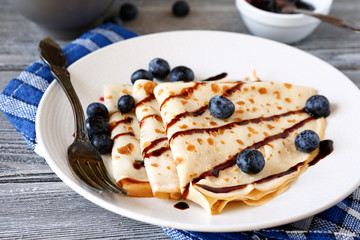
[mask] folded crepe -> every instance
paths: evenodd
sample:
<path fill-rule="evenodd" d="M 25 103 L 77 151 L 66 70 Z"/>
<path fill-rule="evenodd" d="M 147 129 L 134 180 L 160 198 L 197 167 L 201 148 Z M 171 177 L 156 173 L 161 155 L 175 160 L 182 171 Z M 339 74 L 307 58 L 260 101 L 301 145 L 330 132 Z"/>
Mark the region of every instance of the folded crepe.
<path fill-rule="evenodd" d="M 111 133 L 111 137 L 114 142 L 111 155 L 112 161 L 112 171 L 117 184 L 124 189 L 129 192 L 129 196 L 140 197 L 147 197 L 152 196 L 152 191 L 148 179 L 141 153 L 139 138 L 140 134 L 139 124 L 135 115 L 134 111 L 123 114 L 119 112 L 117 105 L 119 98 L 124 95 L 132 93 L 132 85 L 112 84 L 104 85 L 104 102 L 109 112 L 109 122 Z"/>
<path fill-rule="evenodd" d="M 170 150 L 162 119 L 160 115 L 160 107 L 154 96 L 153 91 L 157 84 L 154 82 L 147 80 L 137 80 L 134 85 L 133 94 L 135 101 L 136 116 L 140 124 L 140 146 L 145 165 L 146 172 L 154 195 L 155 197 L 165 199 L 177 199 L 181 198 L 180 187 L 175 164 L 172 154 Z"/>
<path fill-rule="evenodd" d="M 311 88 L 296 86 L 289 84 L 271 82 L 249 81 L 223 82 L 184 82 L 159 84 L 154 90 L 155 97 L 159 103 L 162 118 L 176 165 L 183 197 L 191 200 L 199 204 L 212 214 L 220 213 L 229 201 L 242 201 L 250 205 L 260 205 L 270 200 L 277 195 L 286 190 L 290 182 L 294 181 L 307 167 L 309 162 L 314 158 L 318 150 L 311 153 L 304 153 L 297 150 L 294 144 L 295 135 L 308 128 L 318 133 L 321 140 L 324 136 L 325 122 L 323 118 L 315 119 L 310 116 L 304 111 L 305 103 L 309 97 L 316 94 L 315 90 Z M 240 151 L 251 148 L 261 151 L 266 161 L 263 171 L 256 174 L 248 174 L 241 171 L 236 164 L 236 159 Z M 208 109 L 209 99 L 216 95 L 221 95 L 230 99 L 235 104 L 235 112 L 229 119 L 218 119 L 212 116 Z"/>

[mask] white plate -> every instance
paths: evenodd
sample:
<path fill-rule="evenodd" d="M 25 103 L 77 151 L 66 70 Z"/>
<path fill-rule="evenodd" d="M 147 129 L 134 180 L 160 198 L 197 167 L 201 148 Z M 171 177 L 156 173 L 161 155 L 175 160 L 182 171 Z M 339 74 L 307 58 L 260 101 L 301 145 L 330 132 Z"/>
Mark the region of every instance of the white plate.
<path fill-rule="evenodd" d="M 212 216 L 195 204 L 190 203 L 190 208 L 186 210 L 177 210 L 173 205 L 177 202 L 150 198 L 133 198 L 98 193 L 84 186 L 72 175 L 66 161 L 66 149 L 73 139 L 73 122 L 72 111 L 65 95 L 55 81 L 46 92 L 39 106 L 36 123 L 37 137 L 42 150 L 41 153 L 55 173 L 68 185 L 87 199 L 113 212 L 141 221 L 153 224 L 188 230 L 217 232 L 250 230 L 270 227 L 292 222 L 320 212 L 332 206 L 350 194 L 360 183 L 358 150 L 360 145 L 360 112 L 358 106 L 360 99 L 359 90 L 351 81 L 335 68 L 313 56 L 292 47 L 276 42 L 242 34 L 210 31 L 181 31 L 148 35 L 117 43 L 94 52 L 81 59 L 69 67 L 74 86 L 84 107 L 102 97 L 103 83 L 130 83 L 130 76 L 135 70 L 148 67 L 149 61 L 157 56 L 169 60 L 170 66 L 185 65 L 193 69 L 198 80 L 226 72 L 229 79 L 241 79 L 249 75 L 252 70 L 256 69 L 260 77 L 265 81 L 286 82 L 315 88 L 329 99 L 332 105 L 332 113 L 327 119 L 326 138 L 334 140 L 334 152 L 323 160 L 311 167 L 294 182 L 287 191 L 266 204 L 258 207 L 251 207 L 240 204 L 230 204 L 221 214 Z"/>

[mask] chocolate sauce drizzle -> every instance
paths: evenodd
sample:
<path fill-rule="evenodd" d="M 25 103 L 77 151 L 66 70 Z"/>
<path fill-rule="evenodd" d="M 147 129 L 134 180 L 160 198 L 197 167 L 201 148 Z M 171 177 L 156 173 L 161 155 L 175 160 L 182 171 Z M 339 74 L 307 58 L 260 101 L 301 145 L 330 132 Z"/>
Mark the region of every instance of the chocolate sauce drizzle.
<path fill-rule="evenodd" d="M 146 119 L 151 117 L 159 121 L 162 121 L 162 119 L 160 115 L 156 114 L 152 114 L 148 115 L 142 118 L 139 123 L 140 127 L 141 128 L 145 120 Z"/>
<path fill-rule="evenodd" d="M 162 137 L 164 138 L 159 138 L 151 142 L 151 144 L 143 149 L 142 154 L 143 157 L 145 158 L 145 157 L 149 151 L 153 148 L 159 143 L 165 141 L 167 141 L 167 137 Z"/>
<path fill-rule="evenodd" d="M 133 163 L 133 167 L 138 170 L 138 169 L 142 169 L 140 168 L 145 167 L 144 161 L 142 160 L 135 160 Z"/>
<path fill-rule="evenodd" d="M 305 109 L 303 109 L 299 110 L 291 111 L 280 114 L 267 117 L 261 117 L 252 119 L 248 119 L 238 122 L 233 122 L 219 127 L 209 128 L 204 128 L 190 129 L 176 132 L 169 138 L 169 142 L 179 136 L 188 135 L 190 135 L 196 133 L 202 133 L 206 132 L 208 133 L 212 132 L 216 132 L 220 130 L 224 130 L 233 128 L 235 126 L 245 125 L 251 123 L 258 123 L 266 121 L 274 121 L 274 120 L 279 118 L 284 117 L 295 114 L 304 113 L 305 113 Z M 312 117 L 310 120 L 313 119 Z"/>
<path fill-rule="evenodd" d="M 136 102 L 135 108 L 136 108 L 141 105 L 147 102 L 149 102 L 155 99 L 155 96 L 152 94 L 150 95 L 144 99 L 137 103 Z"/>
<path fill-rule="evenodd" d="M 331 140 L 323 140 L 325 141 L 321 141 L 319 147 L 319 152 L 315 158 L 310 162 L 309 161 L 309 166 L 313 166 L 314 165 L 322 159 L 324 158 L 332 152 L 334 148 L 333 145 L 333 141 Z"/>
<path fill-rule="evenodd" d="M 333 150 L 333 141 L 331 140 L 323 140 L 322 142 L 321 140 L 319 147 L 319 151 L 315 158 L 310 162 L 309 161 L 308 166 L 312 166 L 314 165 L 322 159 L 329 155 Z M 306 164 L 305 162 L 301 162 L 291 167 L 287 170 L 283 172 L 276 174 L 271 175 L 262 179 L 255 181 L 251 184 L 259 184 L 270 181 L 271 180 L 282 177 L 297 171 L 300 167 Z M 206 190 L 216 193 L 227 193 L 235 190 L 239 190 L 244 188 L 248 186 L 249 184 L 244 184 L 232 186 L 228 187 L 216 188 L 201 184 L 195 184 L 198 186 Z"/>
<path fill-rule="evenodd" d="M 219 80 L 225 78 L 228 74 L 225 72 L 222 73 L 211 77 L 210 77 L 204 80 L 201 81 L 212 81 Z"/>
<path fill-rule="evenodd" d="M 127 135 L 131 136 L 135 136 L 136 135 L 132 132 L 124 132 L 126 133 L 121 133 L 114 136 L 112 140 L 113 140 L 113 141 L 121 136 Z"/>
<path fill-rule="evenodd" d="M 195 84 L 193 86 L 189 87 L 184 90 L 182 90 L 180 94 L 172 95 L 171 95 L 164 99 L 160 106 L 160 110 L 162 109 L 163 105 L 171 99 L 174 98 L 179 98 L 177 97 L 185 98 L 189 97 L 199 86 L 206 84 L 207 83 L 201 82 L 195 82 Z"/>
<path fill-rule="evenodd" d="M 167 124 L 165 129 L 166 131 L 167 132 L 170 127 L 179 121 L 183 118 L 189 116 L 199 116 L 203 114 L 208 108 L 208 104 L 207 104 L 192 112 L 184 112 L 177 115 Z M 222 95 L 223 96 L 228 97 L 232 95 L 235 92 L 241 89 L 241 85 L 242 86 L 244 82 L 240 82 L 231 88 L 226 90 Z M 168 99 L 169 100 L 171 96 L 170 96 L 164 100 L 162 104 L 163 105 L 166 99 L 167 100 Z M 173 96 L 178 96 L 179 95 L 175 95 Z"/>
<path fill-rule="evenodd" d="M 270 136 L 266 137 L 263 141 L 257 142 L 252 145 L 247 147 L 246 149 L 257 149 L 267 144 L 272 141 L 282 138 L 284 138 L 288 137 L 290 133 L 301 127 L 307 123 L 308 122 L 315 119 L 313 117 L 309 116 L 309 117 L 284 130 L 283 132 Z M 199 175 L 199 177 L 193 179 L 191 183 L 195 184 L 201 180 L 209 176 L 213 176 L 218 177 L 220 172 L 221 171 L 233 166 L 236 164 L 236 160 L 239 153 L 238 153 L 234 155 L 230 158 L 230 159 L 214 167 L 213 169 L 206 171 Z M 187 184 L 183 193 L 183 197 L 186 199 L 187 196 L 190 183 L 188 184 Z M 258 119 L 251 119 L 251 120 L 255 120 L 255 124 L 260 118 Z M 271 117 L 266 117 L 270 120 L 273 116 Z M 245 120 L 241 122 L 248 121 L 250 121 L 249 120 Z M 278 114 L 274 116 L 279 117 Z M 202 130 L 200 129 L 193 129 L 196 130 Z M 287 113 L 283 113 L 285 114 L 289 113 L 288 111 Z M 301 111 L 305 111 L 303 110 L 298 110 Z M 294 111 L 292 112 L 296 112 L 298 111 Z M 284 114 L 279 114 L 282 115 Z M 190 131 L 192 130 L 187 130 Z"/>
<path fill-rule="evenodd" d="M 177 115 L 166 125 L 166 134 L 168 130 L 172 125 L 173 125 L 179 121 L 183 118 L 190 116 L 199 116 L 203 114 L 208 108 L 208 105 L 206 105 L 192 112 L 184 112 Z"/>
<path fill-rule="evenodd" d="M 111 124 L 110 127 L 110 131 L 111 131 L 117 127 L 118 125 L 123 124 L 131 124 L 133 120 L 134 119 L 130 117 L 126 117 L 122 120 L 116 121 L 116 122 Z"/>
<path fill-rule="evenodd" d="M 156 157 L 160 156 L 163 153 L 171 149 L 170 148 L 169 146 L 165 146 L 167 147 L 162 147 L 156 150 L 149 152 L 145 153 L 143 157 L 145 158 L 149 158 L 153 156 Z"/>
<path fill-rule="evenodd" d="M 189 208 L 189 205 L 185 202 L 179 202 L 175 204 L 174 207 L 181 210 L 184 210 Z"/>

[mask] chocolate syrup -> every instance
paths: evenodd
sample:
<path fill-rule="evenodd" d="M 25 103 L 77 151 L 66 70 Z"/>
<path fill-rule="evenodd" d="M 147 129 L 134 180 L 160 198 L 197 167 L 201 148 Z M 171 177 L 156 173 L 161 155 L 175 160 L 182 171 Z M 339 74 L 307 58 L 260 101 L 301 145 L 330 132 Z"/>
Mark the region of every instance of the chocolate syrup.
<path fill-rule="evenodd" d="M 128 124 L 132 123 L 133 119 L 134 118 L 128 117 L 126 117 L 122 120 L 116 121 L 115 123 L 110 125 L 110 131 L 111 131 L 115 128 L 120 124 Z"/>
<path fill-rule="evenodd" d="M 184 210 L 189 208 L 189 205 L 185 202 L 179 202 L 175 204 L 174 207 L 181 210 Z"/>
<path fill-rule="evenodd" d="M 204 80 L 201 81 L 212 81 L 219 80 L 225 78 L 228 74 L 225 72 L 222 73 L 211 77 L 210 77 Z"/>
<path fill-rule="evenodd" d="M 193 91 L 197 89 L 200 85 L 203 85 L 207 83 L 194 82 L 196 83 L 191 87 L 187 88 L 179 93 L 181 94 L 171 95 L 164 99 L 160 106 L 160 110 L 162 109 L 163 105 L 171 99 L 174 98 L 182 97 L 183 98 L 189 97 L 189 95 L 193 93 Z"/>
<path fill-rule="evenodd" d="M 241 89 L 241 88 L 244 83 L 245 82 L 240 82 L 238 83 L 234 86 L 231 88 L 226 90 L 222 95 L 223 96 L 228 97 L 230 96 L 235 92 Z"/>
<path fill-rule="evenodd" d="M 122 136 L 127 135 L 134 136 L 136 135 L 132 132 L 124 132 L 126 133 L 122 133 L 115 135 L 113 139 L 112 138 L 113 141 L 119 137 Z"/>
<path fill-rule="evenodd" d="M 140 101 L 141 102 L 136 103 L 135 108 L 136 108 L 141 105 L 147 102 L 151 101 L 155 99 L 155 97 L 152 93 L 151 95 Z"/>
<path fill-rule="evenodd" d="M 247 147 L 246 149 L 256 148 L 255 149 L 267 144 L 272 141 L 282 138 L 288 137 L 290 133 L 301 127 L 311 120 L 315 120 L 311 116 L 299 122 L 291 127 L 286 129 L 281 133 L 274 135 L 270 136 L 259 142 L 257 142 L 252 145 Z M 193 179 L 191 183 L 195 184 L 206 177 L 211 176 L 218 177 L 220 172 L 221 171 L 233 166 L 236 164 L 237 157 L 239 153 L 233 155 L 230 159 L 216 166 L 212 169 L 205 172 L 199 175 L 199 177 Z M 264 121 L 264 119 L 272 120 L 281 116 L 293 113 L 299 112 L 303 112 L 305 110 L 301 110 L 288 112 L 282 114 L 264 118 L 245 120 L 239 123 L 247 124 L 250 121 L 255 121 L 255 123 L 260 120 Z M 188 193 L 189 183 L 185 189 L 183 193 L 183 197 L 186 198 Z M 231 191 L 236 190 L 236 185 L 235 188 L 227 189 L 227 191 Z M 203 130 L 201 129 L 188 130 L 188 131 L 199 130 Z M 239 186 L 239 190 L 245 186 Z M 236 122 L 228 124 L 228 125 L 237 123 Z M 176 133 L 169 139 L 171 140 Z M 294 171 L 289 169 L 288 171 Z"/>
<path fill-rule="evenodd" d="M 192 112 L 184 112 L 177 115 L 166 125 L 166 133 L 170 127 L 179 121 L 183 118 L 189 116 L 199 116 L 203 114 L 208 108 L 208 104 L 207 104 Z M 240 89 L 243 84 L 243 82 L 239 82 L 234 86 L 223 93 L 222 96 L 229 96 L 236 91 Z"/>
<path fill-rule="evenodd" d="M 140 128 L 141 128 L 143 124 L 145 119 L 152 117 L 157 120 L 160 121 L 162 121 L 162 119 L 160 115 L 156 114 L 152 114 L 148 115 L 141 119 L 140 123 L 139 121 Z"/>
<path fill-rule="evenodd" d="M 208 105 L 206 105 L 192 112 L 184 112 L 177 115 L 166 125 L 166 131 L 173 125 L 179 121 L 183 118 L 187 117 L 188 116 L 199 116 L 201 115 L 207 110 L 208 106 Z"/>
<path fill-rule="evenodd" d="M 290 111 L 285 113 L 271 116 L 267 117 L 262 117 L 251 119 L 244 120 L 239 122 L 234 122 L 218 127 L 210 128 L 190 129 L 176 132 L 169 138 L 169 142 L 177 137 L 181 135 L 190 135 L 196 133 L 202 133 L 206 132 L 208 133 L 212 132 L 216 132 L 220 130 L 224 130 L 233 128 L 234 126 L 238 126 L 245 125 L 251 123 L 258 123 L 266 121 L 273 121 L 278 118 L 287 116 L 300 113 L 304 113 L 305 112 L 302 108 L 301 110 Z M 313 118 L 311 116 L 310 120 L 315 118 Z"/>
<path fill-rule="evenodd" d="M 143 158 L 148 152 L 148 151 L 155 147 L 158 143 L 165 141 L 167 141 L 167 137 L 162 137 L 164 138 L 160 138 L 155 140 L 151 142 L 151 144 L 143 149 L 142 154 Z"/>
<path fill-rule="evenodd" d="M 237 185 L 228 187 L 216 188 L 201 184 L 195 184 L 198 186 L 208 191 L 215 193 L 228 193 L 233 191 L 242 189 L 248 186 L 248 184 Z"/>
<path fill-rule="evenodd" d="M 312 166 L 314 165 L 322 159 L 329 155 L 333 150 L 333 141 L 331 140 L 323 140 L 322 142 L 321 140 L 319 147 L 319 151 L 315 158 L 307 165 Z M 301 162 L 283 172 L 276 174 L 271 175 L 262 179 L 256 181 L 251 184 L 260 184 L 292 173 L 297 171 L 300 167 L 306 164 L 305 162 Z M 206 190 L 216 193 L 227 193 L 236 190 L 242 189 L 249 185 L 250 184 L 244 184 L 232 186 L 228 187 L 216 188 L 201 184 L 197 184 L 197 186 L 201 187 Z M 193 183 L 194 183 L 200 180 L 195 181 L 195 179 L 194 178 Z"/>
<path fill-rule="evenodd" d="M 149 152 L 145 153 L 143 157 L 146 158 L 148 158 L 152 156 L 157 157 L 161 155 L 162 153 L 167 151 L 171 149 L 168 147 L 162 147 L 158 149 L 151 152 Z"/>
<path fill-rule="evenodd" d="M 135 169 L 139 169 L 145 166 L 144 161 L 140 160 L 136 160 L 133 162 L 133 166 Z"/>
<path fill-rule="evenodd" d="M 320 142 L 319 148 L 319 152 L 315 158 L 309 163 L 309 166 L 313 166 L 314 165 L 322 159 L 324 158 L 332 152 L 334 148 L 333 147 L 333 141 L 331 140 L 324 140 Z"/>

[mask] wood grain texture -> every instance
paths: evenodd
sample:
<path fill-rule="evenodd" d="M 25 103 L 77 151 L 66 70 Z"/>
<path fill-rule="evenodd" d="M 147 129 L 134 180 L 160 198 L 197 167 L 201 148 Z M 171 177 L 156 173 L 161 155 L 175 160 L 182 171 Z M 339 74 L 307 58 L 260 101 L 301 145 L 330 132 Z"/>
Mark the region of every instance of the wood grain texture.
<path fill-rule="evenodd" d="M 118 215 L 101 208 L 85 199 L 66 186 L 51 170 L 44 159 L 28 148 L 22 137 L 9 122 L 1 112 L 0 114 L 0 239 L 170 239 L 162 231 L 160 227 L 139 222 Z M 147 34 L 156 32 L 191 29 L 217 30 L 248 33 L 232 0 L 189 0 L 191 7 L 191 14 L 184 18 L 174 18 L 171 13 L 171 5 L 173 1 L 163 0 L 131 0 L 139 7 L 139 17 L 134 21 L 125 23 L 124 26 L 140 34 Z M 0 0 L 0 91 L 4 88 L 10 79 L 18 76 L 20 72 L 32 62 L 38 59 L 38 43 L 44 36 L 37 26 L 20 15 L 11 5 L 9 0 Z M 360 35 L 322 23 L 310 37 L 294 46 L 316 56 L 334 66 L 341 71 L 360 88 Z M 360 21 L 360 0 L 334 0 L 331 14 Z M 108 15 L 115 13 L 124 1 L 116 1 Z M 65 45 L 69 41 L 59 41 L 60 45 Z"/>

